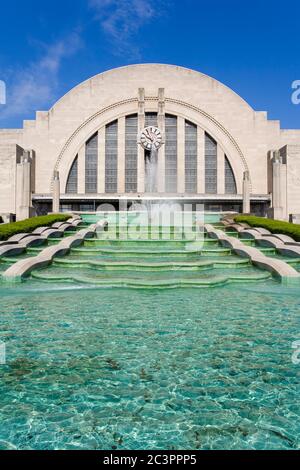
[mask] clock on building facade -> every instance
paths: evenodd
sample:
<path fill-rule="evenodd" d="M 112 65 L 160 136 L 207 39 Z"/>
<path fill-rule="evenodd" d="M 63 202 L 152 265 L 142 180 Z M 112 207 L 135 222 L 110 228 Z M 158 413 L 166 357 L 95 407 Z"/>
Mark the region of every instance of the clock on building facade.
<path fill-rule="evenodd" d="M 139 141 L 142 146 L 147 150 L 152 151 L 150 150 L 154 149 L 158 150 L 161 146 L 163 142 L 161 131 L 156 127 L 152 126 L 148 126 L 150 127 L 147 127 L 141 132 Z"/>

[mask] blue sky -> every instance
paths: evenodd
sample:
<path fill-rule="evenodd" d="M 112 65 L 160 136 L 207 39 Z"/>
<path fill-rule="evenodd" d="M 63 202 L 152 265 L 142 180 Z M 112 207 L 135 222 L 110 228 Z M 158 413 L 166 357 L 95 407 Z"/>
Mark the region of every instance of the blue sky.
<path fill-rule="evenodd" d="M 300 128 L 300 107 L 291 103 L 291 85 L 294 80 L 300 80 L 300 1 L 252 0 L 56 0 L 47 1 L 35 0 L 10 0 L 1 4 L 0 53 L 0 79 L 7 83 L 7 105 L 0 105 L 0 127 L 22 127 L 22 119 L 34 119 L 36 110 L 48 110 L 57 99 L 78 83 L 102 71 L 126 64 L 152 62 L 176 64 L 195 69 L 212 76 L 232 88 L 257 110 L 267 110 L 270 119 L 280 119 L 283 128 Z"/>

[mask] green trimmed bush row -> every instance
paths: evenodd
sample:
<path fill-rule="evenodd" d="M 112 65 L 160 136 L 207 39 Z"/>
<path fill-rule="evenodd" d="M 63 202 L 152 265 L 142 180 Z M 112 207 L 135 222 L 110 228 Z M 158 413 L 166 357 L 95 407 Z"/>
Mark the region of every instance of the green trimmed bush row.
<path fill-rule="evenodd" d="M 272 233 L 278 233 L 288 235 L 295 239 L 296 241 L 300 241 L 300 225 L 277 220 L 268 219 L 261 217 L 252 216 L 246 215 L 239 215 L 234 217 L 235 222 L 239 223 L 246 223 L 253 227 L 259 227 L 267 229 Z"/>
<path fill-rule="evenodd" d="M 37 228 L 44 226 L 50 226 L 56 222 L 64 222 L 70 218 L 70 214 L 50 214 L 52 215 L 34 217 L 21 221 L 0 225 L 0 240 L 6 240 L 12 236 L 21 233 L 30 233 Z"/>

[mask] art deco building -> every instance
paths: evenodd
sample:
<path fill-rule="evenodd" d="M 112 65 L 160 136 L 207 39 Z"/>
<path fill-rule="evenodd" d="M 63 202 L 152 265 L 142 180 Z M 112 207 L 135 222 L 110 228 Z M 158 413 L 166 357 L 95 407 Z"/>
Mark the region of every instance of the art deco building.
<path fill-rule="evenodd" d="M 80 84 L 64 96 L 48 111 L 37 111 L 35 120 L 25 121 L 22 129 L 0 130 L 0 214 L 15 214 L 18 219 L 55 210 L 59 207 L 63 210 L 93 211 L 104 202 L 112 204 L 118 209 L 120 201 L 129 205 L 132 201 L 155 200 L 173 200 L 192 204 L 203 203 L 208 211 L 242 211 L 288 219 L 291 214 L 300 214 L 300 130 L 282 130 L 278 121 L 268 120 L 266 112 L 256 112 L 237 94 L 213 78 L 195 71 L 175 66 L 155 64 L 142 64 L 115 69 L 98 75 Z M 157 149 L 157 181 L 155 186 L 149 186 L 145 174 L 152 143 Z"/>

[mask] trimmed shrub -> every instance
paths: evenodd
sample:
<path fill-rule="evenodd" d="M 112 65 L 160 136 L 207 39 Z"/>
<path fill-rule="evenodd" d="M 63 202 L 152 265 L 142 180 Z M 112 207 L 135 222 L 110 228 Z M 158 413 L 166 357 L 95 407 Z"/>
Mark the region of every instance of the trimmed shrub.
<path fill-rule="evenodd" d="M 30 233 L 37 228 L 44 226 L 50 226 L 56 222 L 64 222 L 70 218 L 70 214 L 50 214 L 52 215 L 34 217 L 25 220 L 12 223 L 4 224 L 0 225 L 0 240 L 6 240 L 12 236 L 21 233 Z"/>
<path fill-rule="evenodd" d="M 294 224 L 282 221 L 269 219 L 261 217 L 252 216 L 246 215 L 239 215 L 234 217 L 235 222 L 240 223 L 244 223 L 243 222 L 248 224 L 252 227 L 259 227 L 267 229 L 272 233 L 279 233 L 291 236 L 293 238 L 297 241 L 300 241 L 300 224 Z"/>

